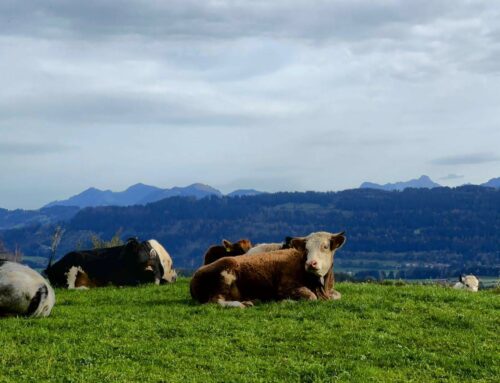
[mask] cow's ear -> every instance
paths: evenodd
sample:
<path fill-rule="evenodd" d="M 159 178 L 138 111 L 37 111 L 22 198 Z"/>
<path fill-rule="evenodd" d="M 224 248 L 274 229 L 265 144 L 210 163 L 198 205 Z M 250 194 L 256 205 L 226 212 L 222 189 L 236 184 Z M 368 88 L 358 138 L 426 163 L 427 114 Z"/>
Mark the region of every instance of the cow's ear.
<path fill-rule="evenodd" d="M 294 238 L 290 238 L 290 240 L 288 241 L 288 245 L 291 249 L 292 248 L 299 250 L 305 250 L 306 246 L 306 242 L 305 238 L 296 237 Z"/>
<path fill-rule="evenodd" d="M 140 244 L 137 239 L 138 238 L 130 238 L 127 240 L 126 247 L 128 248 L 132 248 L 132 249 L 136 248 L 141 245 Z"/>
<path fill-rule="evenodd" d="M 336 234 L 332 235 L 330 242 L 330 247 L 332 251 L 340 248 L 344 245 L 346 241 L 345 232 L 343 232 Z"/>
<path fill-rule="evenodd" d="M 293 237 L 287 236 L 284 241 L 283 244 L 283 248 L 285 248 L 286 249 L 291 247 L 291 242 L 293 239 Z"/>
<path fill-rule="evenodd" d="M 233 246 L 231 242 L 225 239 L 223 239 L 222 244 L 226 249 L 227 252 L 231 251 Z"/>

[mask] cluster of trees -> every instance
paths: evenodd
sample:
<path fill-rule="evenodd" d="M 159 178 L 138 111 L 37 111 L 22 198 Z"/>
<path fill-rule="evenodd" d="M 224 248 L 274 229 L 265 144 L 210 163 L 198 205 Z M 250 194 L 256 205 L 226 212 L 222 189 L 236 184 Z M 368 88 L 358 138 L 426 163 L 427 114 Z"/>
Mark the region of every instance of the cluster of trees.
<path fill-rule="evenodd" d="M 23 258 L 23 255 L 19 248 L 19 247 L 16 246 L 15 250 L 13 252 L 8 250 L 2 241 L 0 241 L 0 260 L 8 260 L 12 261 L 21 262 Z"/>
<path fill-rule="evenodd" d="M 66 251 L 75 248 L 75 244 L 82 241 L 91 247 L 90 239 L 93 233 L 105 238 L 111 238 L 120 229 L 122 238 L 136 236 L 142 239 L 156 238 L 164 244 L 180 268 L 195 268 L 201 264 L 203 255 L 207 247 L 226 238 L 230 240 L 248 238 L 255 242 L 277 242 L 290 235 L 303 235 L 319 230 L 347 232 L 348 242 L 338 254 L 336 264 L 342 270 L 399 273 L 407 277 L 442 277 L 465 271 L 486 275 L 499 276 L 500 265 L 500 190 L 482 187 L 466 186 L 458 188 L 414 189 L 397 192 L 363 189 L 326 193 L 309 192 L 303 193 L 280 193 L 234 198 L 216 197 L 199 200 L 192 198 L 174 197 L 144 206 L 87 208 L 80 211 L 65 225 L 66 231 L 59 250 Z M 11 242 L 15 238 L 21 243 L 23 235 L 23 229 L 1 233 L 4 239 Z M 47 230 L 41 225 L 29 231 L 33 238 Z M 38 249 L 44 249 L 43 239 L 39 236 Z"/>

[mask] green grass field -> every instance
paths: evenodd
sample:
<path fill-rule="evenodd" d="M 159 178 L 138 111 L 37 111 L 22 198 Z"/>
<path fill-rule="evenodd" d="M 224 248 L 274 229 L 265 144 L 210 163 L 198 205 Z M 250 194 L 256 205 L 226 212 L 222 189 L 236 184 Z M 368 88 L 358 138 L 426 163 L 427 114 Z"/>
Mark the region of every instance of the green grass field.
<path fill-rule="evenodd" d="M 11 318 L 0 321 L 0 382 L 337 382 L 430 382 L 500 382 L 500 296 L 494 289 L 475 294 L 434 286 L 387 286 L 371 284 L 337 284 L 344 297 L 338 302 L 287 302 L 258 305 L 248 309 L 223 309 L 213 305 L 197 305 L 189 299 L 188 279 L 180 279 L 176 284 L 135 288 L 106 288 L 87 291 L 57 291 L 57 303 L 51 317 L 44 319 Z"/>

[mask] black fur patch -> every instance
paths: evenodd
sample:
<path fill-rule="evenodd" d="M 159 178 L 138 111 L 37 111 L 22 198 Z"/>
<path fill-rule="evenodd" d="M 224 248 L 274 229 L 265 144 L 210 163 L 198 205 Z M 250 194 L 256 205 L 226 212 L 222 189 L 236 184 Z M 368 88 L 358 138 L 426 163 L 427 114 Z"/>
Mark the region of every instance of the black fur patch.
<path fill-rule="evenodd" d="M 31 300 L 30 304 L 26 313 L 26 315 L 30 316 L 34 314 L 40 305 L 43 300 L 48 296 L 48 290 L 47 286 L 44 284 L 39 287 L 39 288 L 34 296 Z"/>

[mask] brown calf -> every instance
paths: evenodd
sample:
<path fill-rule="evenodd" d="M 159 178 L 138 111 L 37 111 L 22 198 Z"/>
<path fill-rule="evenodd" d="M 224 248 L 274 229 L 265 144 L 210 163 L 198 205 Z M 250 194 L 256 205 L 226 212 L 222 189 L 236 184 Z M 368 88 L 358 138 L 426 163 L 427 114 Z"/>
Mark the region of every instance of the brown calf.
<path fill-rule="evenodd" d="M 252 246 L 250 240 L 246 239 L 242 239 L 234 243 L 232 243 L 224 239 L 222 242 L 222 246 L 220 245 L 211 246 L 207 251 L 204 256 L 204 265 L 207 265 L 216 261 L 221 258 L 229 256 L 236 256 L 245 254 Z"/>
<path fill-rule="evenodd" d="M 211 264 L 203 266 L 197 270 L 191 281 L 190 288 L 191 296 L 201 303 L 216 303 L 226 307 L 244 307 L 253 305 L 252 301 L 259 300 L 266 301 L 288 299 L 305 299 L 309 300 L 324 299 L 340 299 L 340 293 L 334 290 L 333 259 L 336 250 L 343 246 L 346 239 L 343 233 L 335 234 L 323 232 L 317 232 L 301 238 L 294 238 L 290 241 L 291 249 L 281 250 L 242 257 L 225 257 Z"/>

